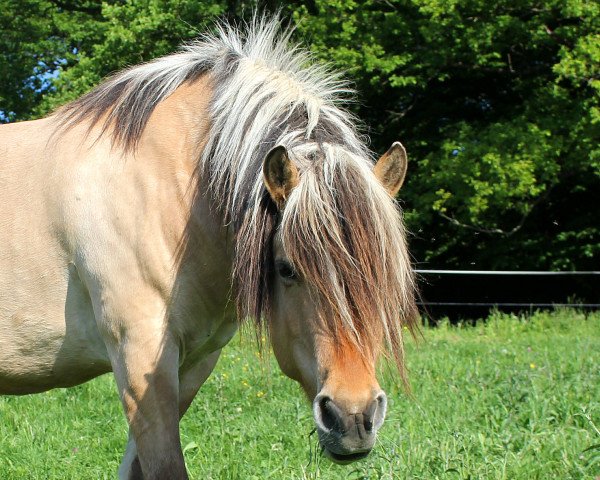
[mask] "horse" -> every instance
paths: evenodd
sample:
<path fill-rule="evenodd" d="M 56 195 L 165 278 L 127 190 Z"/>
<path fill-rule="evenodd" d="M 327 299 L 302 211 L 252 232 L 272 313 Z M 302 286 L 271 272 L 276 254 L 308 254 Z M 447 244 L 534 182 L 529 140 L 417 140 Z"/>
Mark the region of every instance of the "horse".
<path fill-rule="evenodd" d="M 43 119 L 2 125 L 0 132 L 0 394 L 19 395 L 76 385 L 112 370 L 129 428 L 129 437 L 119 472 L 119 478 L 187 478 L 178 424 L 241 322 L 252 321 L 259 337 L 266 334 L 282 372 L 300 384 L 311 404 L 321 449 L 333 462 L 348 463 L 368 455 L 386 415 L 387 399 L 376 378 L 376 360 L 383 355 L 393 360 L 404 380 L 403 329 L 418 329 L 414 281 L 401 211 L 394 198 L 403 184 L 407 165 L 406 149 L 397 141 L 376 162 L 354 116 L 343 105 L 353 93 L 341 76 L 292 42 L 290 29 L 281 28 L 278 18 L 257 17 L 243 27 L 217 23 L 214 30 L 171 54 L 117 73 L 88 93 Z"/>

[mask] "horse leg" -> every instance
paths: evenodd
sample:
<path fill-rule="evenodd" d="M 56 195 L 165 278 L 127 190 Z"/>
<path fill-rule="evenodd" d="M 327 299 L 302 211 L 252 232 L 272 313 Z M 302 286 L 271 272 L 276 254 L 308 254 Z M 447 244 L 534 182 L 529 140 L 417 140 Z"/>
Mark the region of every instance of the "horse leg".
<path fill-rule="evenodd" d="M 143 329 L 128 329 L 117 342 L 107 345 L 113 366 L 114 374 L 130 429 L 130 438 L 126 458 L 135 458 L 132 451 L 137 451 L 139 462 L 132 461 L 131 473 L 138 475 L 142 473 L 145 480 L 170 478 L 175 479 L 188 479 L 181 448 L 179 433 L 179 414 L 178 347 L 169 335 L 162 334 L 158 328 L 153 330 L 148 322 Z"/>
<path fill-rule="evenodd" d="M 200 388 L 212 372 L 222 350 L 218 350 L 208 355 L 205 359 L 192 366 L 186 370 L 180 373 L 179 388 L 179 417 L 181 419 L 191 404 L 195 396 Z M 130 430 L 129 438 L 125 454 L 119 470 L 119 478 L 122 480 L 134 480 L 143 479 L 140 463 L 137 454 L 136 444 Z"/>
<path fill-rule="evenodd" d="M 181 419 L 188 409 L 200 388 L 211 374 L 220 356 L 221 351 L 220 349 L 210 353 L 204 359 L 191 366 L 180 374 L 179 399 L 179 414 Z"/>
<path fill-rule="evenodd" d="M 125 453 L 119 468 L 118 473 L 119 480 L 143 480 L 143 476 L 140 463 L 137 454 L 137 450 L 131 429 L 129 429 L 129 435 Z"/>

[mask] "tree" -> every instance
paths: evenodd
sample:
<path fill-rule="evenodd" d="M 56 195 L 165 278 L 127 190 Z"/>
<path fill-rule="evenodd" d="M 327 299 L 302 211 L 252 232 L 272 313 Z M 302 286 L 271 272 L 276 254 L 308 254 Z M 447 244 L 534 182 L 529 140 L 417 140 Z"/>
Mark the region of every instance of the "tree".
<path fill-rule="evenodd" d="M 345 70 L 359 91 L 359 102 L 352 107 L 365 122 L 375 150 L 382 152 L 396 139 L 406 144 L 411 160 L 407 185 L 401 193 L 409 226 L 414 233 L 411 244 L 419 264 L 439 267 L 482 268 L 597 269 L 600 247 L 599 188 L 600 166 L 600 6 L 585 0 L 560 0 L 514 2 L 485 0 L 450 1 L 442 0 L 316 0 L 286 2 L 283 12 L 297 25 L 296 37 L 311 48 L 317 57 Z M 258 2 L 189 0 L 112 0 L 101 3 L 91 0 L 0 0 L 0 52 L 0 108 L 10 120 L 38 117 L 85 92 L 115 70 L 168 53 L 206 29 L 218 14 L 237 19 L 250 14 Z M 277 2 L 260 2 L 265 8 L 274 9 Z"/>
<path fill-rule="evenodd" d="M 426 265 L 465 268 L 506 268 L 597 269 L 600 246 L 598 209 L 590 207 L 599 204 L 599 178 L 600 8 L 596 3 L 577 0 L 515 3 L 506 1 L 472 0 L 465 2 L 448 2 L 444 0 L 318 1 L 315 15 L 300 7 L 294 14 L 301 31 L 321 58 L 327 59 L 346 69 L 355 80 L 362 98 L 357 113 L 370 125 L 375 147 L 382 152 L 395 138 L 403 139 L 412 158 L 407 189 L 403 193 L 409 225 L 415 234 L 412 245 L 418 259 Z"/>
<path fill-rule="evenodd" d="M 51 86 L 45 75 L 57 69 L 61 58 L 65 57 L 66 53 L 55 36 L 56 32 L 51 22 L 47 22 L 47 14 L 52 10 L 49 2 L 34 0 L 0 0 L 0 53 L 0 113 L 0 121 L 26 118 L 45 93 Z"/>

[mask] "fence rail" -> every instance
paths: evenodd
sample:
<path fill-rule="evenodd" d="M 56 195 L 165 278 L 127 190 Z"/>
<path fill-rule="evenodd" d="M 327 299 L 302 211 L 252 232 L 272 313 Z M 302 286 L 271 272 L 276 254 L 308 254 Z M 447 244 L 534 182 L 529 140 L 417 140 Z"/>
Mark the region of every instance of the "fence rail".
<path fill-rule="evenodd" d="M 600 309 L 600 271 L 503 271 L 416 269 L 421 295 L 420 306 L 424 312 L 433 318 L 444 316 L 452 318 L 473 318 L 485 315 L 493 308 L 503 311 L 521 311 L 560 307 L 587 310 Z"/>
<path fill-rule="evenodd" d="M 439 274 L 462 275 L 510 275 L 519 276 L 523 275 L 530 276 L 584 276 L 590 275 L 592 276 L 596 275 L 600 276 L 600 271 L 497 271 L 475 270 L 438 270 L 416 269 L 415 272 L 419 274 Z"/>

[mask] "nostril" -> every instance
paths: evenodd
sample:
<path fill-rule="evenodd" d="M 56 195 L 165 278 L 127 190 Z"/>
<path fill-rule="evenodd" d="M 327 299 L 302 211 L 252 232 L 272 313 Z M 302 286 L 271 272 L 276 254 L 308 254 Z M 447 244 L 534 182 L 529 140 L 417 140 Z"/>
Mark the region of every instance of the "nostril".
<path fill-rule="evenodd" d="M 335 416 L 335 412 L 332 408 L 332 400 L 328 397 L 324 397 L 320 400 L 319 405 L 321 412 L 321 417 L 323 425 L 327 430 L 333 430 L 336 424 L 337 424 L 337 420 Z"/>
<path fill-rule="evenodd" d="M 365 430 L 369 433 L 373 430 L 373 420 L 378 411 L 379 402 L 377 398 L 370 403 L 363 413 L 364 421 L 364 426 Z"/>
<path fill-rule="evenodd" d="M 371 418 L 365 416 L 364 419 L 364 427 L 367 433 L 371 433 L 373 429 L 373 423 Z"/>
<path fill-rule="evenodd" d="M 387 399 L 384 393 L 382 391 L 367 407 L 363 413 L 364 421 L 364 427 L 366 432 L 370 433 L 374 430 L 378 430 L 383 422 L 385 416 L 387 404 Z"/>
<path fill-rule="evenodd" d="M 335 431 L 339 433 L 344 433 L 343 420 L 343 413 L 331 398 L 327 396 L 323 396 L 315 400 L 315 418 L 319 426 L 326 431 Z"/>

